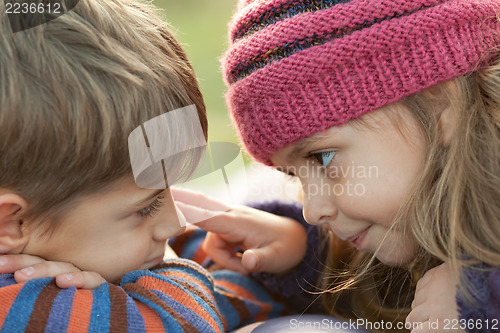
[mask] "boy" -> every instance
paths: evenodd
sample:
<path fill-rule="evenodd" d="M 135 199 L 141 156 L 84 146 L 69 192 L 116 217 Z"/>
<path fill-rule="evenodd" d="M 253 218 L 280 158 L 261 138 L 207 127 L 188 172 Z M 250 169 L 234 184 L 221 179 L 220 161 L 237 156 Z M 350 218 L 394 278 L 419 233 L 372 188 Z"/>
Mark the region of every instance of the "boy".
<path fill-rule="evenodd" d="M 73 10 L 49 22 L 14 34 L 5 13 L 0 13 L 0 233 L 0 254 L 17 254 L 17 260 L 68 262 L 62 272 L 90 271 L 102 281 L 116 282 L 95 285 L 96 290 L 59 289 L 58 286 L 73 285 L 71 273 L 56 278 L 30 279 L 34 273 L 33 266 L 15 274 L 16 278 L 29 281 L 17 284 L 12 274 L 0 275 L 0 325 L 4 331 L 172 331 L 219 331 L 230 330 L 250 320 L 278 314 L 281 309 L 257 283 L 241 275 L 228 273 L 215 280 L 205 269 L 190 260 L 173 259 L 161 264 L 166 248 L 166 240 L 179 225 L 178 216 L 168 188 L 162 191 L 141 189 L 134 183 L 127 144 L 128 135 L 143 123 L 166 112 L 191 105 L 195 106 L 206 139 L 207 127 L 204 103 L 193 71 L 180 45 L 156 15 L 152 6 L 138 0 L 80 0 Z M 187 163 L 195 167 L 200 157 L 188 156 Z M 1 257 L 0 267 L 8 268 L 6 258 Z"/>

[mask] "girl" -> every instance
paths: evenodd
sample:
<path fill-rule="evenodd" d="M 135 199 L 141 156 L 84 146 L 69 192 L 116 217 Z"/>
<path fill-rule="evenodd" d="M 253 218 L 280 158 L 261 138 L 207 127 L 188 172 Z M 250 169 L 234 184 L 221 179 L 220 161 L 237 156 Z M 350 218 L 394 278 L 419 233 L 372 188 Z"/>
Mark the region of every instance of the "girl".
<path fill-rule="evenodd" d="M 500 84 L 498 0 L 340 0 L 333 1 L 247 0 L 240 3 L 230 29 L 230 47 L 223 60 L 224 75 L 229 87 L 227 98 L 230 110 L 246 149 L 257 160 L 299 179 L 303 190 L 303 214 L 308 223 L 325 228 L 329 249 L 322 277 L 325 309 L 346 317 L 368 319 L 372 329 L 419 332 L 455 330 L 473 332 L 488 332 L 500 329 L 500 242 L 497 236 L 500 232 Z M 225 242 L 248 248 L 252 228 L 241 226 L 239 238 L 229 233 L 209 236 L 206 247 L 214 259 L 221 258 Z M 243 255 L 240 269 L 252 270 L 278 262 L 280 258 L 250 248 Z"/>

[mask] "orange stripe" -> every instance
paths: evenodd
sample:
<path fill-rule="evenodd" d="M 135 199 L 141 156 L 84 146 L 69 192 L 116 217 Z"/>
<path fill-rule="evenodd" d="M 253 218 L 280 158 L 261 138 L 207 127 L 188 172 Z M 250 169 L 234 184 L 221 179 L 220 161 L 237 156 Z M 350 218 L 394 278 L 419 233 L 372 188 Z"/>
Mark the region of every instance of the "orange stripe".
<path fill-rule="evenodd" d="M 194 286 L 190 283 L 188 283 L 195 279 L 189 276 L 186 282 L 186 279 L 176 280 L 184 289 L 191 290 L 193 294 L 201 298 L 205 302 L 206 302 L 211 309 L 215 312 L 218 317 L 221 317 L 219 309 L 217 308 L 215 299 L 210 290 L 203 285 L 200 285 L 199 281 L 195 280 L 196 284 Z M 195 287 L 201 287 L 201 290 Z M 206 292 L 202 291 L 205 289 Z"/>
<path fill-rule="evenodd" d="M 41 328 L 45 328 L 48 322 L 49 317 L 51 312 L 52 306 L 55 299 L 61 290 L 56 284 L 54 278 L 50 283 L 45 286 L 39 294 L 33 307 L 33 310 L 30 316 L 29 321 L 25 329 L 26 332 L 33 332 L 40 331 Z"/>
<path fill-rule="evenodd" d="M 255 315 L 253 321 L 256 322 L 263 321 L 268 319 L 268 313 L 266 312 L 260 312 L 262 313 Z"/>
<path fill-rule="evenodd" d="M 226 297 L 229 302 L 237 312 L 240 319 L 240 323 L 248 321 L 250 318 L 250 312 L 248 308 L 242 298 L 236 296 L 230 292 L 229 291 L 225 291 L 221 289 L 220 293 Z"/>
<path fill-rule="evenodd" d="M 178 302 L 189 308 L 193 311 L 197 313 L 200 317 L 210 324 L 214 328 L 218 327 L 217 322 L 207 313 L 205 309 L 201 307 L 199 303 L 192 298 L 192 295 L 186 292 L 182 289 L 176 286 L 177 285 L 163 283 L 155 289 L 159 290 L 168 295 L 174 299 Z M 158 280 L 153 277 L 145 276 L 138 279 L 137 283 L 146 286 L 153 286 L 158 283 Z M 221 332 L 219 329 L 217 332 Z"/>
<path fill-rule="evenodd" d="M 204 250 L 203 250 L 201 246 L 196 250 L 196 251 L 193 256 L 192 260 L 196 262 L 201 265 L 206 259 L 208 257 Z"/>
<path fill-rule="evenodd" d="M 149 307 L 137 300 L 134 300 L 137 307 L 139 311 L 144 319 L 146 332 L 166 332 L 161 319 L 157 312 L 153 310 Z"/>
<path fill-rule="evenodd" d="M 233 283 L 225 280 L 216 280 L 215 283 L 218 286 L 220 286 L 228 290 L 229 290 L 235 294 L 243 297 L 253 301 L 260 302 L 251 292 L 244 288 L 239 285 Z"/>
<path fill-rule="evenodd" d="M 191 282 L 194 282 L 195 285 L 201 287 L 202 291 L 206 293 L 211 296 L 212 300 L 213 300 L 213 291 L 206 286 L 205 284 L 201 284 L 199 280 L 192 276 L 178 271 L 174 272 L 162 272 L 162 275 L 167 276 L 172 276 L 176 282 L 178 277 L 187 280 Z M 183 281 L 179 281 L 180 284 Z"/>
<path fill-rule="evenodd" d="M 90 322 L 90 318 L 92 309 L 93 297 L 91 290 L 79 289 L 75 291 L 71 312 L 70 320 L 69 320 L 67 332 L 73 332 L 78 333 L 88 331 L 88 327 Z"/>
<path fill-rule="evenodd" d="M 215 284 L 224 288 L 228 290 L 237 295 L 256 302 L 260 305 L 261 309 L 260 313 L 254 317 L 254 321 L 259 321 L 267 319 L 267 315 L 272 309 L 271 304 L 258 300 L 251 292 L 244 288 L 236 284 L 223 280 L 215 280 Z"/>
<path fill-rule="evenodd" d="M 16 284 L 1 288 L 0 301 L 1 304 L 0 309 L 0 327 L 2 326 L 15 299 L 24 285 L 24 283 L 19 283 L 21 284 Z"/>
<path fill-rule="evenodd" d="M 159 307 L 172 316 L 173 320 L 177 321 L 184 332 L 191 332 L 195 331 L 195 327 L 189 323 L 186 319 L 181 316 L 170 307 L 164 302 L 153 292 L 135 283 L 129 283 L 122 287 L 128 292 L 136 295 L 142 298 L 148 299 L 151 302 L 158 307 Z"/>

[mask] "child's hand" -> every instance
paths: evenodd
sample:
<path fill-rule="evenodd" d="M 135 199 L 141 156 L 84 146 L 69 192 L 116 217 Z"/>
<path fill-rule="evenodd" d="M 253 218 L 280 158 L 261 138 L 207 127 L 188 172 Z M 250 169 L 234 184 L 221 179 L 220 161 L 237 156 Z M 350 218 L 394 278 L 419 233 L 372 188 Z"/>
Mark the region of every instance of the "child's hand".
<path fill-rule="evenodd" d="M 405 321 L 408 323 L 422 323 L 422 327 L 414 326 L 408 326 L 416 328 L 411 331 L 412 333 L 443 332 L 451 331 L 456 332 L 466 332 L 459 329 L 451 330 L 458 319 L 458 311 L 456 301 L 456 297 L 457 279 L 453 275 L 448 263 L 444 263 L 428 271 L 419 281 L 416 288 L 415 298 L 412 304 L 412 310 Z"/>
<path fill-rule="evenodd" d="M 101 275 L 95 272 L 89 272 L 80 270 L 70 263 L 62 262 L 47 261 L 40 257 L 22 254 L 4 255 L 0 257 L 0 273 L 14 273 L 14 279 L 19 283 L 28 281 L 34 279 L 49 277 L 54 277 L 58 287 L 63 288 L 68 288 L 73 286 L 77 288 L 86 289 L 96 289 L 101 284 L 106 281 Z"/>
<path fill-rule="evenodd" d="M 226 268 L 245 274 L 253 272 L 283 273 L 299 264 L 306 252 L 307 246 L 307 237 L 305 228 L 292 219 L 279 216 L 255 209 L 243 206 L 230 207 L 218 201 L 195 192 L 177 189 L 172 189 L 172 193 L 178 207 L 185 216 L 188 222 L 195 222 L 200 227 L 209 231 L 203 245 L 205 252 L 218 264 Z M 236 248 L 243 250 L 243 254 L 237 252 Z"/>

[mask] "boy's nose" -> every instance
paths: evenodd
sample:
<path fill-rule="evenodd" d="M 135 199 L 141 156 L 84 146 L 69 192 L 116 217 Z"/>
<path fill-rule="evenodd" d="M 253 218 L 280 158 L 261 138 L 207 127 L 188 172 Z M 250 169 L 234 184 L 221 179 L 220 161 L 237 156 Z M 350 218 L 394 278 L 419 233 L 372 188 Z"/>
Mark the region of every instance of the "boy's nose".
<path fill-rule="evenodd" d="M 319 182 L 309 182 L 304 184 L 303 185 L 303 215 L 305 220 L 310 224 L 317 225 L 329 222 L 336 219 L 338 211 L 334 204 L 334 198 L 330 191 L 328 191 L 326 185 Z"/>
<path fill-rule="evenodd" d="M 170 237 L 180 232 L 180 231 L 184 228 L 179 225 L 173 225 L 168 223 L 162 222 L 164 223 L 157 223 L 153 228 L 153 238 L 155 241 L 159 241 L 161 242 L 166 240 Z"/>

